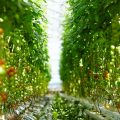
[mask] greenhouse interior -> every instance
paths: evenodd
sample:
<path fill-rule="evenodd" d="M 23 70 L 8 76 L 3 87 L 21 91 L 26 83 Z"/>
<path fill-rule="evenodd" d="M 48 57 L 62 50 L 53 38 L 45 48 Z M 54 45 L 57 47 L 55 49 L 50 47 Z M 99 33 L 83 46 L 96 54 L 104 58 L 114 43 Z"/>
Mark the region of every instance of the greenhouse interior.
<path fill-rule="evenodd" d="M 0 120 L 120 120 L 120 0 L 0 0 Z"/>

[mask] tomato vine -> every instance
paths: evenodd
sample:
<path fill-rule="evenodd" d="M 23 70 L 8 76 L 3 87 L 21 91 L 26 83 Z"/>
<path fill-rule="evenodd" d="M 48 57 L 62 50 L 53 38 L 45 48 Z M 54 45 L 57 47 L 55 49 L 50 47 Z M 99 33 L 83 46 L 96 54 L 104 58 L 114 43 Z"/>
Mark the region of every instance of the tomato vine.
<path fill-rule="evenodd" d="M 29 99 L 29 97 L 35 96 L 42 95 L 47 91 L 48 82 L 49 82 L 51 76 L 50 75 L 48 61 L 49 59 L 47 47 L 47 40 L 46 27 L 47 21 L 46 19 L 43 5 L 45 1 L 41 0 L 37 1 L 29 0 L 12 0 L 6 1 L 2 0 L 0 6 L 0 60 L 0 104 L 2 111 L 7 111 L 13 109 L 13 107 L 12 106 L 20 104 L 20 103 Z"/>
<path fill-rule="evenodd" d="M 64 23 L 64 31 L 62 39 L 63 40 L 62 47 L 62 51 L 60 69 L 61 78 L 63 82 L 63 86 L 66 92 L 77 96 L 88 97 L 95 101 L 103 102 L 111 99 L 114 107 L 120 102 L 119 99 L 120 94 L 118 92 L 120 89 L 120 47 L 120 7 L 119 9 L 120 1 L 118 0 L 105 0 L 101 1 L 95 0 L 68 0 L 69 7 L 66 16 Z"/>

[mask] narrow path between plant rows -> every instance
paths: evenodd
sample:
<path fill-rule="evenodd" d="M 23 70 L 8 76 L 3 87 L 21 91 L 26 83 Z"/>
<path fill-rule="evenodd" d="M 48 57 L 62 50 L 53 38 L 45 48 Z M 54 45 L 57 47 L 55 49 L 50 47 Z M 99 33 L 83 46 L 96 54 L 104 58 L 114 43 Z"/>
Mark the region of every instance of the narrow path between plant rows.
<path fill-rule="evenodd" d="M 20 105 L 18 108 L 11 112 L 11 114 L 6 114 L 5 119 L 3 120 L 120 120 L 120 114 L 114 112 L 114 113 L 107 110 L 102 107 L 99 106 L 99 110 L 97 110 L 93 104 L 88 102 L 87 100 L 73 97 L 65 94 L 62 94 L 58 92 L 57 93 L 55 92 L 56 93 L 47 94 L 46 96 L 40 97 L 36 97 Z"/>
<path fill-rule="evenodd" d="M 84 119 L 83 115 L 78 111 L 80 111 L 79 106 L 79 105 L 72 104 L 69 102 L 63 99 L 57 94 L 50 94 L 43 97 L 39 97 L 32 99 L 31 98 L 28 102 L 24 103 L 20 106 L 13 112 L 11 114 L 7 114 L 6 117 L 7 120 L 84 120 Z"/>

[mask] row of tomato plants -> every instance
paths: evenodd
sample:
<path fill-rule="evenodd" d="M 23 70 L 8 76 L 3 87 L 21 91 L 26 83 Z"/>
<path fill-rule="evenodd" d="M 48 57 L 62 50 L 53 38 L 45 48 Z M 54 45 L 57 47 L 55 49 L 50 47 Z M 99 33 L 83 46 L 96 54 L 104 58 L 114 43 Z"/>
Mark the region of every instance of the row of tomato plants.
<path fill-rule="evenodd" d="M 105 0 L 101 1 L 95 0 L 83 0 L 85 1 L 79 0 L 68 0 L 68 5 L 69 5 L 64 23 L 64 31 L 62 39 L 63 43 L 62 44 L 62 51 L 60 69 L 61 80 L 63 81 L 63 89 L 69 94 L 82 97 L 86 97 L 95 102 L 104 103 L 107 108 L 115 108 L 113 110 L 120 109 L 120 72 L 120 30 L 119 32 L 120 26 L 120 7 L 119 9 L 120 1 L 118 0 L 111 0 L 107 1 Z"/>
<path fill-rule="evenodd" d="M 48 83 L 50 79 L 50 75 L 48 62 L 47 39 L 46 31 L 45 30 L 47 21 L 45 17 L 45 11 L 44 13 L 45 7 L 44 9 L 45 1 L 43 0 L 35 1 L 31 0 L 25 1 L 27 0 L 12 0 L 6 1 L 2 0 L 0 4 L 0 58 L 0 113 L 3 113 L 8 112 L 15 109 L 21 102 L 25 102 L 27 100 L 31 97 L 43 95 L 47 90 Z"/>

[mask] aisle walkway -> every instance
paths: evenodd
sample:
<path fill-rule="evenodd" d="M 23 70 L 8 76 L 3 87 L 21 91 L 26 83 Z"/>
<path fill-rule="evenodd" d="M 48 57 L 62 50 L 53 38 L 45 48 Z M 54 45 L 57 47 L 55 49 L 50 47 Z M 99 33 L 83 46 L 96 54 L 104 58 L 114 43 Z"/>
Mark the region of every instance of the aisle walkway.
<path fill-rule="evenodd" d="M 76 108 L 75 105 L 68 102 L 63 99 L 59 96 L 55 94 L 56 95 L 51 94 L 47 95 L 41 98 L 39 97 L 35 99 L 33 99 L 25 103 L 24 103 L 15 110 L 14 115 L 13 113 L 8 115 L 7 114 L 7 118 L 3 120 L 59 120 L 57 119 L 62 120 L 64 120 L 65 117 L 65 120 L 85 120 L 83 119 L 79 119 L 82 117 L 80 116 L 79 115 L 79 111 L 77 111 L 77 115 L 73 118 L 73 116 L 71 119 L 70 117 L 71 111 L 74 117 L 74 112 L 75 110 L 76 112 Z M 64 107 L 70 108 L 68 109 L 64 109 L 62 112 L 62 108 Z M 63 102 L 67 102 L 65 107 L 62 103 L 65 103 Z M 69 116 L 64 116 L 64 112 L 67 115 Z M 61 104 L 61 106 L 58 105 Z"/>
<path fill-rule="evenodd" d="M 46 96 L 40 97 L 31 98 L 29 101 L 23 103 L 11 114 L 7 114 L 7 119 L 1 119 L 4 120 L 120 120 L 120 115 L 117 111 L 115 112 L 114 110 L 114 112 L 110 110 L 105 108 L 104 106 L 90 101 L 84 98 L 79 98 L 67 95 L 67 94 L 58 93 L 56 94 L 47 94 Z"/>

